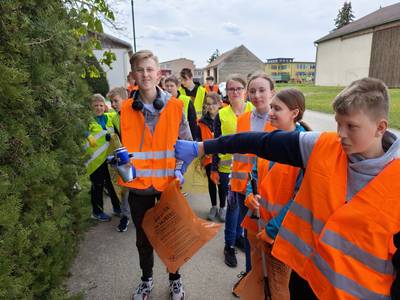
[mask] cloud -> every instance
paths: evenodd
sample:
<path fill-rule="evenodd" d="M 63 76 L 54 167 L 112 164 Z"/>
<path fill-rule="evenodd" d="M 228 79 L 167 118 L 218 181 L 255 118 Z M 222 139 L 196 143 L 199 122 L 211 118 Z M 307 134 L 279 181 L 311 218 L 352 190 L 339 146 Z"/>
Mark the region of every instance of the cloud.
<path fill-rule="evenodd" d="M 234 35 L 239 35 L 241 34 L 241 30 L 239 26 L 233 23 L 230 22 L 226 22 L 221 25 L 221 26 L 224 30 Z"/>
<path fill-rule="evenodd" d="M 159 41 L 177 41 L 189 38 L 193 37 L 192 36 L 192 34 L 188 29 L 175 27 L 166 28 L 162 28 L 154 26 L 146 26 L 146 34 L 142 37 L 149 39 Z"/>

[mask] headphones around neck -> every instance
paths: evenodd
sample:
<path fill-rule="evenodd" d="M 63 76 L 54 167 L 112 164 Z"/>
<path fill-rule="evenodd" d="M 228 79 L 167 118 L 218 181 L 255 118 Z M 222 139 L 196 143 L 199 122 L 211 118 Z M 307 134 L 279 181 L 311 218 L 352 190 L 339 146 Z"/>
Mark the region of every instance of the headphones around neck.
<path fill-rule="evenodd" d="M 133 96 L 132 109 L 136 111 L 142 111 L 144 107 L 144 106 L 143 102 L 139 99 L 139 90 L 135 90 L 137 91 L 134 91 Z M 160 91 L 157 87 L 157 96 L 155 100 L 153 102 L 153 107 L 157 110 L 161 110 L 164 106 L 164 102 L 160 99 Z"/>

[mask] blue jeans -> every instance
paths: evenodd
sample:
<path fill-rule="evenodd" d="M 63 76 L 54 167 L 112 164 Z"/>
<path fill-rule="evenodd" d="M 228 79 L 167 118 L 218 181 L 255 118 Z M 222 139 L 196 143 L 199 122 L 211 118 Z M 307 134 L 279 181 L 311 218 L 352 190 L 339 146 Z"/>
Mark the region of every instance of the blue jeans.
<path fill-rule="evenodd" d="M 228 201 L 226 217 L 225 224 L 225 245 L 230 246 L 234 246 L 237 238 L 243 235 L 243 229 L 241 225 L 247 211 L 247 207 L 244 205 L 245 195 L 240 193 L 229 191 L 228 194 Z"/>

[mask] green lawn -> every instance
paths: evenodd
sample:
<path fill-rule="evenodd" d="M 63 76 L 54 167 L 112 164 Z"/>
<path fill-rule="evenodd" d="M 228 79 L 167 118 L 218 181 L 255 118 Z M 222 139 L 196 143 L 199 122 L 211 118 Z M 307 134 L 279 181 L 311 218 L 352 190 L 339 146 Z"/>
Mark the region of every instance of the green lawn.
<path fill-rule="evenodd" d="M 334 87 L 316 86 L 308 84 L 277 84 L 277 88 L 278 90 L 291 87 L 296 88 L 302 91 L 306 98 L 306 105 L 307 109 L 318 111 L 322 112 L 333 113 L 332 109 L 331 104 L 336 95 L 344 88 L 342 87 Z M 400 129 L 400 89 L 390 89 L 391 103 L 390 108 L 389 121 L 390 127 Z"/>

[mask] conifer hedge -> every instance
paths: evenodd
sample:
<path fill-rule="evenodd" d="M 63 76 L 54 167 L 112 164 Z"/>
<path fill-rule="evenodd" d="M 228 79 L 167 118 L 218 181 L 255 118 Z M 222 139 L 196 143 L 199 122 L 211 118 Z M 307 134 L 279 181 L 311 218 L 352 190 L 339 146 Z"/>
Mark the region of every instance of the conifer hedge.
<path fill-rule="evenodd" d="M 64 292 L 59 287 L 68 270 L 76 248 L 76 244 L 89 204 L 87 191 L 81 194 L 74 192 L 73 186 L 84 172 L 81 159 L 83 134 L 87 123 L 87 101 L 89 94 L 87 83 L 81 78 L 83 62 L 87 54 L 82 52 L 82 44 L 73 31 L 79 26 L 75 18 L 71 17 L 70 1 L 43 0 L 1 0 L 0 5 L 0 138 L 0 299 L 59 299 Z"/>

